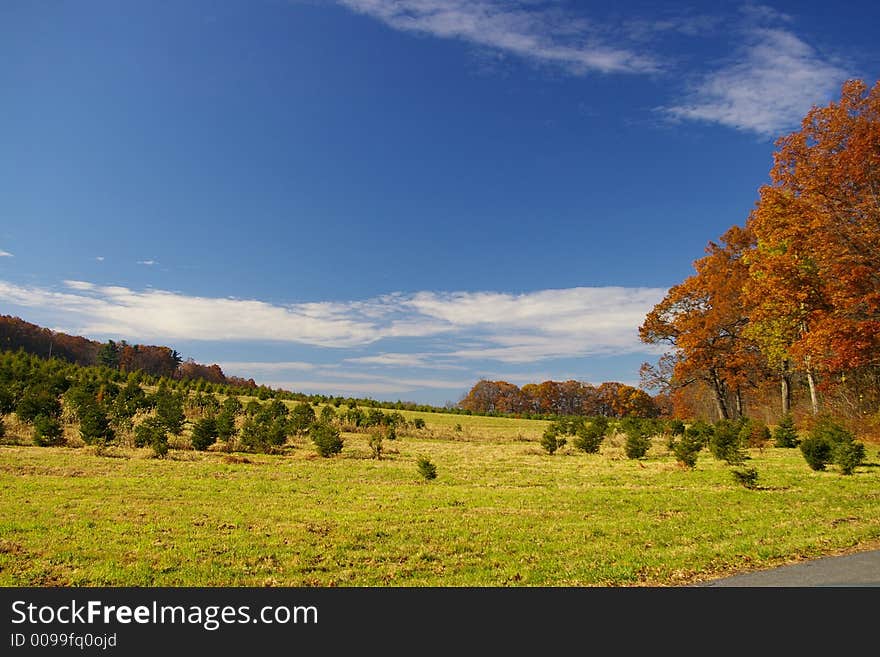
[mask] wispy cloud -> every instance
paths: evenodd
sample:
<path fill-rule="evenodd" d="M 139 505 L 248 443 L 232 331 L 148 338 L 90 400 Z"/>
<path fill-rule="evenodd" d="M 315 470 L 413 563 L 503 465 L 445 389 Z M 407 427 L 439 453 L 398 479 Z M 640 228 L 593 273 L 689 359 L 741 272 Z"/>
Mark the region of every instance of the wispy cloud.
<path fill-rule="evenodd" d="M 95 260 L 99 262 L 103 262 L 105 259 L 105 257 L 103 256 L 97 256 L 96 255 Z"/>
<path fill-rule="evenodd" d="M 421 292 L 413 294 L 396 293 L 361 301 L 320 302 L 280 305 L 256 300 L 204 297 L 152 289 L 138 291 L 119 286 L 101 286 L 85 281 L 67 280 L 62 290 L 22 286 L 0 280 L 0 300 L 12 305 L 35 308 L 52 315 L 52 322 L 78 334 L 158 341 L 273 341 L 327 348 L 361 347 L 385 340 L 442 340 L 444 347 L 431 354 L 419 349 L 410 354 L 379 352 L 350 360 L 361 365 L 412 366 L 434 362 L 446 366 L 467 361 L 533 362 L 553 358 L 647 351 L 638 339 L 637 328 L 648 311 L 664 296 L 665 288 L 586 287 L 515 294 L 492 292 Z M 276 364 L 274 371 L 309 368 L 305 363 Z"/>
<path fill-rule="evenodd" d="M 148 266 L 152 266 L 156 264 L 158 264 L 157 261 L 151 259 L 149 260 L 141 260 L 137 261 L 137 264 Z"/>
<path fill-rule="evenodd" d="M 13 254 L 4 250 L 0 250 L 0 257 L 14 257 Z"/>
<path fill-rule="evenodd" d="M 574 74 L 593 72 L 610 73 L 646 73 L 658 70 L 658 62 L 651 56 L 612 44 L 601 37 L 599 29 L 588 20 L 557 5 L 525 1 L 477 0 L 338 0 L 341 4 L 357 12 L 374 18 L 397 30 L 426 34 L 442 38 L 458 39 L 477 46 L 516 56 L 535 63 L 557 65 Z"/>
<path fill-rule="evenodd" d="M 733 60 L 702 77 L 682 103 L 659 109 L 671 117 L 719 124 L 771 138 L 796 127 L 806 112 L 814 105 L 823 104 L 829 100 L 848 76 L 847 71 L 825 57 L 789 30 L 755 26 L 745 32 L 743 45 Z"/>
<path fill-rule="evenodd" d="M 225 361 L 217 364 L 225 371 L 249 372 L 253 375 L 292 371 L 306 371 L 315 369 L 316 365 L 312 363 L 301 361 L 274 361 L 270 362 L 260 361 Z"/>

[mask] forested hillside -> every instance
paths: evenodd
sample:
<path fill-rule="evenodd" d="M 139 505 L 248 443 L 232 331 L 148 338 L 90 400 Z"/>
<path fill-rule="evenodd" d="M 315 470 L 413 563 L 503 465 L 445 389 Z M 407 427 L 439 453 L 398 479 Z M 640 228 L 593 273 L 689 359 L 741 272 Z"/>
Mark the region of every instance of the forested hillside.
<path fill-rule="evenodd" d="M 100 365 L 126 373 L 139 372 L 151 376 L 182 380 L 191 379 L 235 386 L 256 387 L 254 380 L 226 376 L 218 365 L 214 364 L 209 366 L 197 363 L 191 359 L 184 360 L 176 350 L 166 346 L 128 344 L 125 340 L 103 343 L 85 338 L 51 330 L 9 315 L 0 315 L 0 351 L 22 351 L 44 358 L 56 358 L 72 363 L 85 366 Z"/>

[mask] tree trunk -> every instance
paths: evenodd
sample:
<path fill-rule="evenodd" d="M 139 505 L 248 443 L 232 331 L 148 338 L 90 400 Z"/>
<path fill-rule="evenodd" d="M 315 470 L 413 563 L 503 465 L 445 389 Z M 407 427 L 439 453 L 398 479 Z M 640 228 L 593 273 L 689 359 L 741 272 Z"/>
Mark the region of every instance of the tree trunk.
<path fill-rule="evenodd" d="M 791 405 L 791 373 L 789 369 L 789 364 L 788 360 L 784 360 L 782 369 L 781 382 L 782 410 L 782 414 L 786 415 L 790 413 Z"/>
<path fill-rule="evenodd" d="M 729 419 L 729 413 L 726 402 L 723 382 L 718 377 L 714 370 L 711 374 L 711 380 L 716 408 L 719 418 L 724 420 Z"/>
<path fill-rule="evenodd" d="M 735 392 L 735 399 L 737 418 L 741 418 L 744 417 L 744 408 L 741 390 L 738 385 Z"/>
<path fill-rule="evenodd" d="M 809 366 L 807 366 L 806 371 L 807 378 L 810 394 L 812 415 L 818 415 L 819 411 L 819 403 L 814 374 Z"/>

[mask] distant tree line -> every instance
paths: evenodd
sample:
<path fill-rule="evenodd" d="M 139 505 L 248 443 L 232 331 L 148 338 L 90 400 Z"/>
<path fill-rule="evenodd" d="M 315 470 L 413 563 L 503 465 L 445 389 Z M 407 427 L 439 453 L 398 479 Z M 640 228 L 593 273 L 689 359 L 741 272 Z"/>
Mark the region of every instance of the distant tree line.
<path fill-rule="evenodd" d="M 597 386 L 573 380 L 561 382 L 551 380 L 536 384 L 527 384 L 520 387 L 505 381 L 484 380 L 478 381 L 459 402 L 460 408 L 473 413 L 507 415 L 523 417 L 589 416 L 654 418 L 666 413 L 666 401 L 662 396 L 655 398 L 639 388 L 616 382 L 605 382 Z"/>

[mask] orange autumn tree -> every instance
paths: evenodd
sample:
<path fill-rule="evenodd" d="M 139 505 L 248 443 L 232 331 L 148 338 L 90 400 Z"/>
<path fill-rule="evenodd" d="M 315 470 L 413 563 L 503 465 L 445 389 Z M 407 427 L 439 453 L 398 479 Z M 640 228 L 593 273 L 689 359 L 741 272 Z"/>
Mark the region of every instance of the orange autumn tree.
<path fill-rule="evenodd" d="M 770 360 L 783 369 L 793 363 L 805 374 L 810 387 L 813 413 L 819 412 L 816 377 L 840 379 L 855 371 L 880 368 L 880 81 L 869 89 L 864 82 L 855 80 L 843 84 L 840 100 L 825 107 L 815 107 L 805 116 L 800 130 L 778 139 L 770 183 L 760 189 L 760 198 L 747 223 L 758 244 L 748 258 L 750 277 L 744 291 L 750 307 L 749 335 L 759 343 Z"/>
<path fill-rule="evenodd" d="M 764 360 L 755 342 L 745 335 L 744 330 L 748 323 L 747 309 L 741 289 L 750 272 L 743 258 L 754 246 L 754 239 L 749 230 L 734 225 L 723 235 L 719 244 L 710 241 L 705 256 L 694 263 L 695 274 L 669 290 L 666 296 L 649 312 L 639 330 L 640 339 L 647 344 L 662 344 L 672 347 L 661 359 L 657 366 L 643 364 L 642 373 L 644 384 L 658 386 L 658 382 L 665 381 L 665 389 L 672 392 L 699 382 L 705 384 L 711 391 L 718 419 L 744 416 L 743 397 L 744 389 L 755 384 L 765 373 Z"/>

